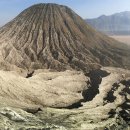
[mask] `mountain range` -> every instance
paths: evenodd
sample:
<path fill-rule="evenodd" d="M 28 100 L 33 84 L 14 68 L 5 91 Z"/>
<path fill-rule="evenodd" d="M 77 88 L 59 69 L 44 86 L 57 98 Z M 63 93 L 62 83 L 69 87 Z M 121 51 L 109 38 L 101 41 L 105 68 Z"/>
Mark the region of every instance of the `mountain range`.
<path fill-rule="evenodd" d="M 117 13 L 112 15 L 108 15 L 110 16 L 103 15 L 97 18 L 90 19 L 86 19 L 87 23 L 99 31 L 100 31 L 106 34 L 111 35 L 129 35 L 130 33 L 130 11 L 124 11 L 126 12 Z"/>

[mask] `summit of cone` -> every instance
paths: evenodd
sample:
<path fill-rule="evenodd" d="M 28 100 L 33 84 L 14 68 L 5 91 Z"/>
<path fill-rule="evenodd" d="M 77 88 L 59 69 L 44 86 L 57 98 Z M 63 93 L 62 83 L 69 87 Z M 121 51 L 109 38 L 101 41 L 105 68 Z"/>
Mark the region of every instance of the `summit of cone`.
<path fill-rule="evenodd" d="M 0 28 L 0 62 L 3 66 L 3 64 L 10 64 L 20 68 L 27 69 L 54 69 L 58 71 L 68 69 L 74 68 L 72 69 L 87 71 L 91 69 L 100 67 L 100 65 L 107 66 L 126 67 L 128 68 L 130 64 L 129 62 L 130 56 L 129 48 L 125 45 L 118 42 L 96 31 L 92 28 L 79 16 L 73 11 L 69 8 L 65 6 L 54 4 L 38 4 L 30 7 L 25 10 L 21 13 L 14 19 L 8 23 L 4 26 Z"/>

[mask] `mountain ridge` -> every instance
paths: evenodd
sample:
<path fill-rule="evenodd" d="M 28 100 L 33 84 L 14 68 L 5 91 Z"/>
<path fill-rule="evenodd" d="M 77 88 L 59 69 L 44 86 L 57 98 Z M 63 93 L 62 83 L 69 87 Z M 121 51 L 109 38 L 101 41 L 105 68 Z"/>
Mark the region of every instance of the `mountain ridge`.
<path fill-rule="evenodd" d="M 100 31 L 109 35 L 129 35 L 130 33 L 130 11 L 126 11 L 118 13 L 117 13 L 110 15 L 102 15 L 96 18 L 90 19 L 86 19 L 87 23 L 94 27 L 95 28 L 99 31 Z"/>

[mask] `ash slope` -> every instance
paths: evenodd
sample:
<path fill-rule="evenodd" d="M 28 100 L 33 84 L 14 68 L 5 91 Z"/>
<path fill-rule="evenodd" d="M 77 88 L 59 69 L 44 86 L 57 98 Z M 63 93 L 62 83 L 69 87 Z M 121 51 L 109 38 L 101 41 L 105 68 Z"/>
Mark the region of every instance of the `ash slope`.
<path fill-rule="evenodd" d="M 66 6 L 62 6 L 54 4 L 39 4 L 31 7 L 25 10 L 20 14 L 13 20 L 4 26 L 0 30 L 0 57 L 2 63 L 7 62 L 21 68 L 28 69 L 40 69 L 46 68 L 55 69 L 59 71 L 61 70 L 73 68 L 74 69 L 86 71 L 90 69 L 99 67 L 100 65 L 107 66 L 129 67 L 130 65 L 129 61 L 130 53 L 128 47 L 104 35 L 97 32 L 84 22 L 85 21 L 74 12 Z"/>

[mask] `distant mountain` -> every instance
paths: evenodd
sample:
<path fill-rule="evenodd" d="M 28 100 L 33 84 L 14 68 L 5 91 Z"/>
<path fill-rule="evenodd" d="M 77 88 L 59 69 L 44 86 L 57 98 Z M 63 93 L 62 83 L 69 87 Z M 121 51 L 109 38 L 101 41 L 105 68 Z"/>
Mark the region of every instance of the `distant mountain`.
<path fill-rule="evenodd" d="M 130 11 L 128 11 L 124 12 L 118 13 L 108 16 L 103 15 L 97 18 L 92 19 L 88 19 L 86 20 L 88 24 L 89 24 L 98 30 L 104 33 L 111 35 L 113 34 L 114 35 L 129 35 L 130 33 Z"/>

